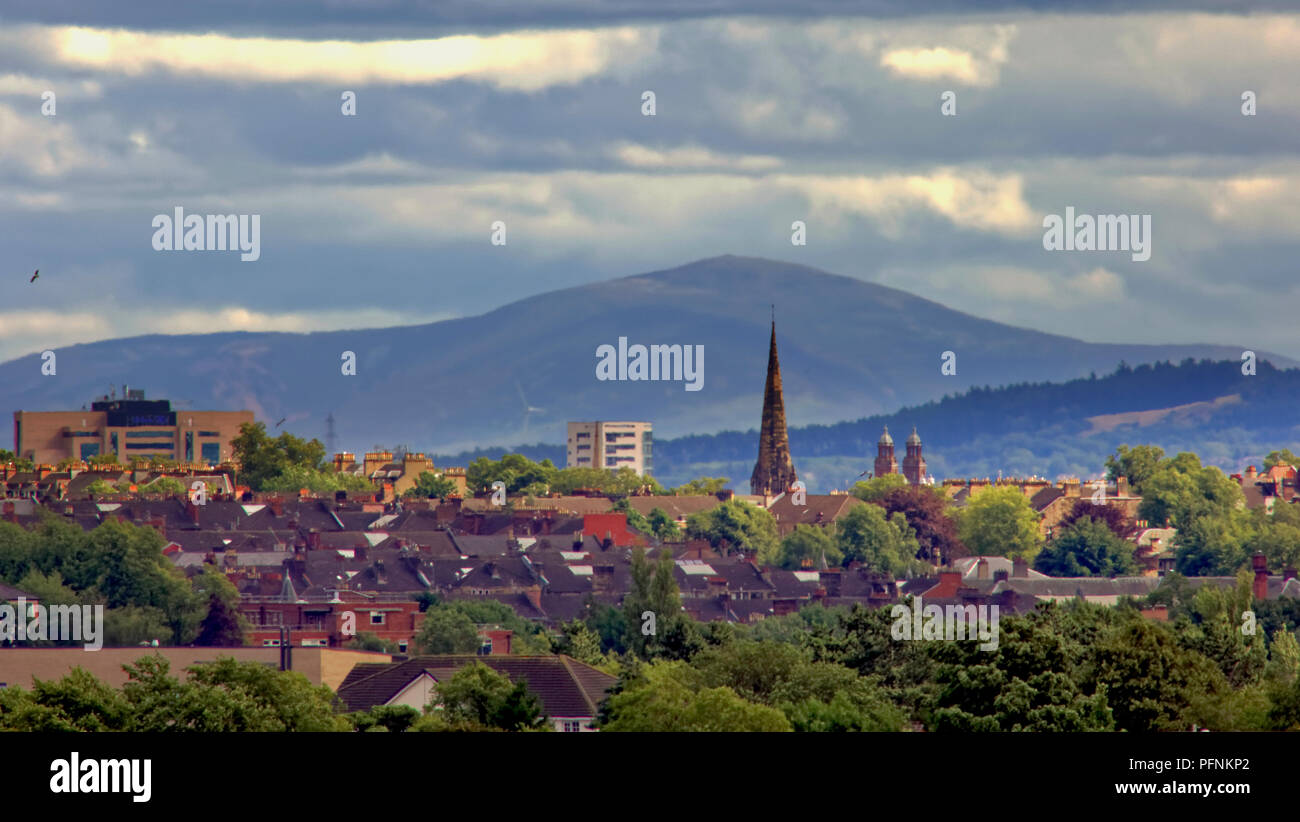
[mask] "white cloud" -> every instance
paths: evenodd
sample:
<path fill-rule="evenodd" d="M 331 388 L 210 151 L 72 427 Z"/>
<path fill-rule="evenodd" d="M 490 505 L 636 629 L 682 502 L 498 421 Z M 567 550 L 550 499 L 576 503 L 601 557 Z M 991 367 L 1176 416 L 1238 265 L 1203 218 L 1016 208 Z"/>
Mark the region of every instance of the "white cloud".
<path fill-rule="evenodd" d="M 925 211 L 940 215 L 961 228 L 1017 235 L 1039 224 L 1024 199 L 1022 178 L 1018 175 L 1000 175 L 978 170 L 939 169 L 928 174 L 892 175 L 869 177 L 791 175 L 775 178 L 781 183 L 804 193 L 817 213 L 832 219 L 855 213 L 868 216 L 878 221 L 887 233 L 898 235 L 902 219 L 910 212 Z"/>
<path fill-rule="evenodd" d="M 765 155 L 748 155 L 728 156 L 697 145 L 690 145 L 661 150 L 630 142 L 622 142 L 612 148 L 609 153 L 625 165 L 638 168 L 676 168 L 680 169 L 701 168 L 727 168 L 741 170 L 761 170 L 779 167 L 782 163 L 781 158 Z"/>
<path fill-rule="evenodd" d="M 201 334 L 240 331 L 304 332 L 387 327 L 431 322 L 453 318 L 450 314 L 424 315 L 371 307 L 352 310 L 332 310 L 273 312 L 258 311 L 241 306 L 229 306 L 210 311 L 186 309 L 168 310 L 157 308 L 130 310 L 112 306 L 77 307 L 68 311 L 32 310 L 0 312 L 0 362 L 37 351 L 114 338 L 150 334 Z"/>
<path fill-rule="evenodd" d="M 0 34 L 0 50 L 27 48 L 40 58 L 64 67 L 133 76 L 164 72 L 191 77 L 209 77 L 228 81 L 261 83 L 308 82 L 336 84 L 344 88 L 372 84 L 434 84 L 460 79 L 479 80 L 502 88 L 529 91 L 579 82 L 618 67 L 622 69 L 654 53 L 659 29 L 626 27 L 583 30 L 518 31 L 491 35 L 456 35 L 427 39 L 369 41 L 311 40 L 137 31 L 69 26 L 15 26 Z"/>

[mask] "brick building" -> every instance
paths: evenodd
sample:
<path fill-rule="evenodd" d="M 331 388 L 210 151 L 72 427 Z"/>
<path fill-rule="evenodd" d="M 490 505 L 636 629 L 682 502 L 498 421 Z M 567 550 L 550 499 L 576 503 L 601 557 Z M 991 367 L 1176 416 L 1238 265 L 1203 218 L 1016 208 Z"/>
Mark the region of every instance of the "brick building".
<path fill-rule="evenodd" d="M 14 411 L 14 449 L 18 456 L 52 465 L 66 459 L 87 460 L 98 455 L 115 454 L 123 464 L 134 457 L 157 456 L 182 463 L 217 465 L 231 458 L 231 443 L 238 436 L 241 424 L 254 422 L 253 411 L 174 411 L 169 400 L 146 400 L 143 391 L 124 390 L 124 398 L 102 397 L 92 403 L 88 411 Z"/>

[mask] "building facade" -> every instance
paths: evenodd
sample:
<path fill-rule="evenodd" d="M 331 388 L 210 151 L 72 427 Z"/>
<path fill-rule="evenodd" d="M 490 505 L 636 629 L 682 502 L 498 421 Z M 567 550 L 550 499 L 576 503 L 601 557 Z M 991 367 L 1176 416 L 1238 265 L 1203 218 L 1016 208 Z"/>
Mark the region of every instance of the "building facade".
<path fill-rule="evenodd" d="M 629 422 L 625 421 L 609 422 L 597 421 L 593 422 L 569 422 L 567 428 L 567 467 L 600 468 L 615 470 L 625 467 L 632 468 L 638 475 L 645 476 L 653 473 L 652 450 L 652 427 L 650 422 Z"/>
<path fill-rule="evenodd" d="M 39 464 L 56 464 L 64 459 L 85 460 L 112 453 L 124 464 L 134 457 L 160 457 L 188 464 L 218 465 L 232 457 L 232 441 L 238 436 L 241 424 L 254 422 L 253 411 L 180 411 L 172 409 L 170 400 L 146 400 L 143 391 L 126 391 L 124 399 L 104 397 L 92 402 L 90 410 L 37 412 L 14 411 L 14 433 L 15 453 Z"/>
<path fill-rule="evenodd" d="M 914 426 L 911 434 L 905 442 L 906 452 L 902 465 L 902 473 L 909 483 L 914 485 L 925 484 L 932 484 L 928 477 L 926 465 L 922 452 L 922 443 Z M 878 451 L 874 464 L 873 476 L 877 477 L 899 473 L 899 465 L 895 457 L 893 440 L 886 425 L 878 442 Z"/>

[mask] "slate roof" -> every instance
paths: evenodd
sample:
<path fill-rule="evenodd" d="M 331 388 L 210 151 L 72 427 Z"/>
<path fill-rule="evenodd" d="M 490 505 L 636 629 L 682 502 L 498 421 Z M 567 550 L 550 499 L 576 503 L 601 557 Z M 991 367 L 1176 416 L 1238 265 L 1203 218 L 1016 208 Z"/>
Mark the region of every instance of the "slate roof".
<path fill-rule="evenodd" d="M 24 598 L 28 600 L 34 600 L 39 598 L 27 592 L 0 581 L 0 602 L 13 602 L 20 598 Z"/>
<path fill-rule="evenodd" d="M 721 504 L 722 500 L 717 495 L 685 495 L 681 496 L 663 495 L 649 495 L 645 496 L 631 496 L 627 498 L 629 506 L 643 515 L 648 516 L 653 509 L 660 508 L 675 520 L 682 520 L 693 514 L 711 510 Z"/>
<path fill-rule="evenodd" d="M 797 524 L 820 525 L 827 525 L 837 520 L 853 508 L 867 503 L 851 495 L 826 495 L 806 494 L 806 505 L 794 505 L 792 496 L 788 493 L 782 495 L 773 501 L 767 510 L 776 518 L 779 531 L 783 534 L 793 531 Z"/>
<path fill-rule="evenodd" d="M 445 681 L 462 668 L 479 661 L 514 681 L 525 680 L 530 691 L 538 697 L 549 717 L 594 717 L 609 688 L 616 682 L 616 678 L 566 656 L 442 655 L 437 656 L 418 656 L 390 663 L 360 663 L 353 668 L 338 689 L 338 695 L 350 711 L 366 710 L 373 706 L 386 704 L 412 682 L 426 673 L 438 681 Z"/>
<path fill-rule="evenodd" d="M 1030 499 L 1030 504 L 1036 512 L 1041 513 L 1051 504 L 1062 497 L 1066 496 L 1066 491 L 1061 488 L 1053 486 L 1048 486 L 1035 493 Z"/>

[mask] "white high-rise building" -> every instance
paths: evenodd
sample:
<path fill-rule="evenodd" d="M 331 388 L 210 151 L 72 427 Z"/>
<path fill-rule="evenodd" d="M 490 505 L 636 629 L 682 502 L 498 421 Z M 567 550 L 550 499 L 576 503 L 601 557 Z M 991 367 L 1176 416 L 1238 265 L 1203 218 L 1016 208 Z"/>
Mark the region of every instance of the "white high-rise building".
<path fill-rule="evenodd" d="M 615 422 L 596 421 L 592 422 L 568 422 L 567 427 L 567 467 L 596 467 L 614 470 L 624 467 L 632 468 L 639 475 L 644 476 L 653 473 L 651 423 L 619 421 Z"/>

